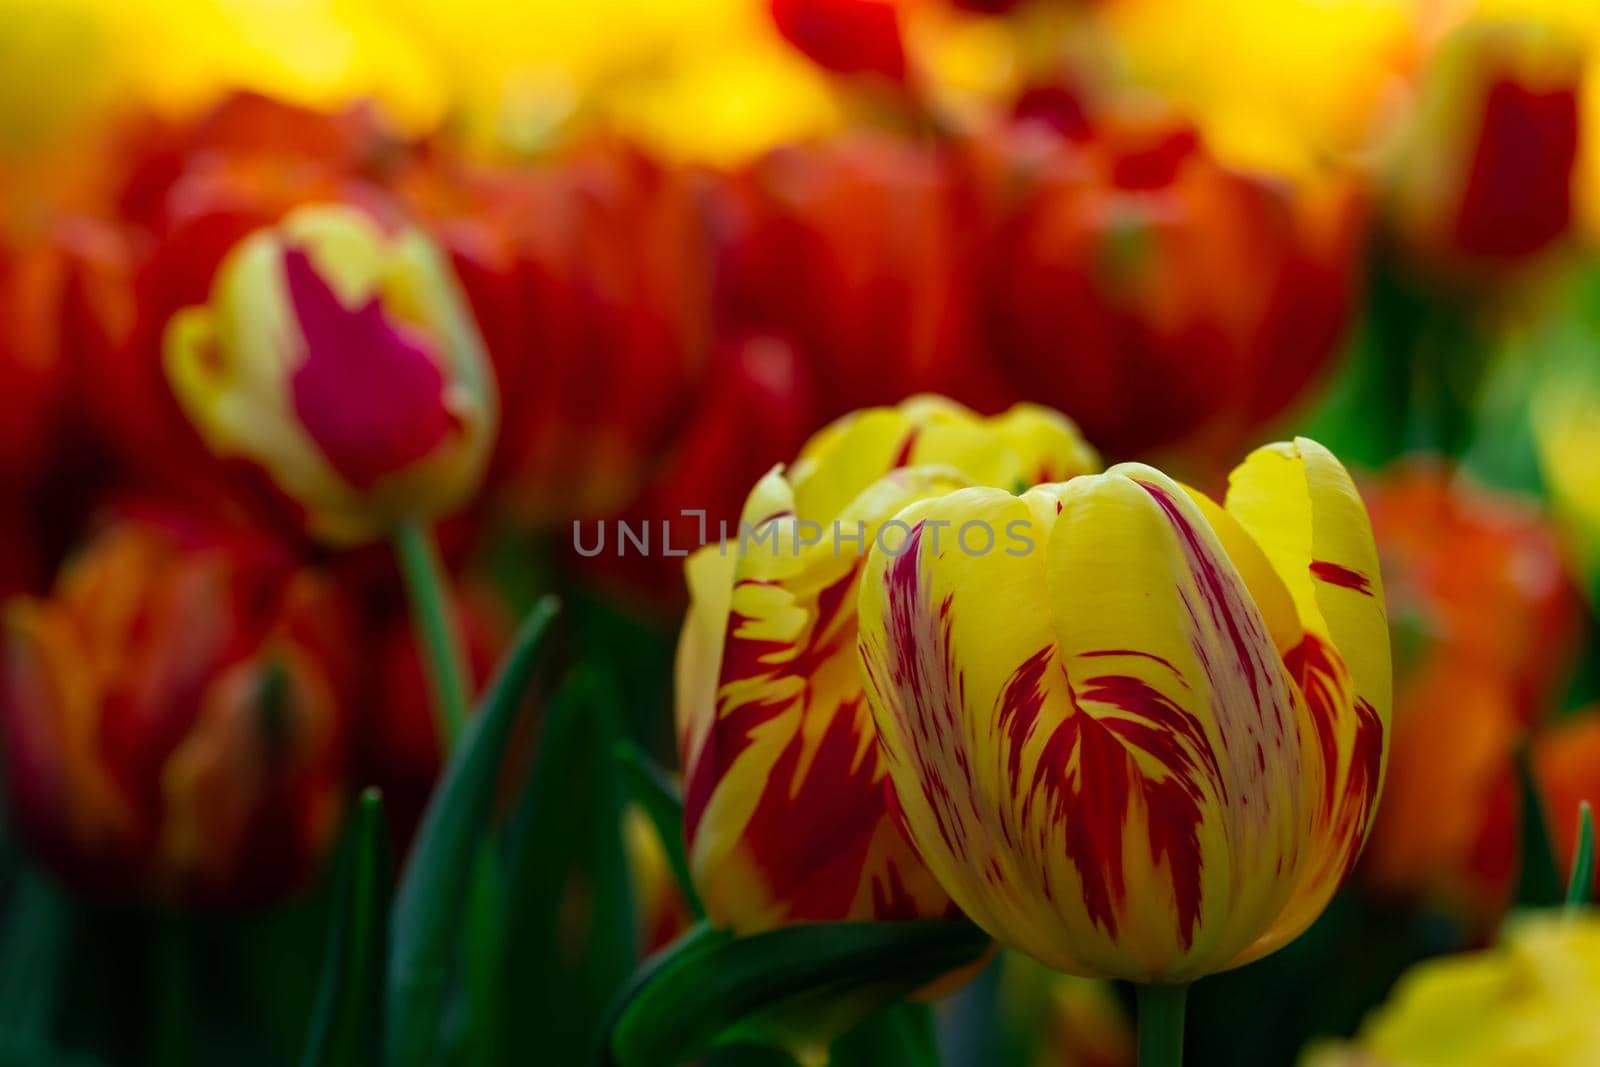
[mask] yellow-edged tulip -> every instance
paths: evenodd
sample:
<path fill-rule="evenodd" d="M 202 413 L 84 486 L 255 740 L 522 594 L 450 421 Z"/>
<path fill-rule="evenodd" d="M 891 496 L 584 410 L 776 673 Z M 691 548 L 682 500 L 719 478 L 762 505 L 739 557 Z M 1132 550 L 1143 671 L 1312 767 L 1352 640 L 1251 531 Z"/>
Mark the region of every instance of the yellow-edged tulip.
<path fill-rule="evenodd" d="M 495 438 L 498 405 L 494 378 L 470 312 L 443 255 L 414 229 L 386 230 L 360 210 L 346 206 L 311 206 L 294 211 L 275 227 L 255 233 L 232 251 L 218 272 L 208 305 L 184 309 L 167 326 L 164 357 L 173 392 L 213 453 L 258 465 L 303 512 L 309 532 L 326 541 L 345 545 L 382 538 L 404 521 L 432 519 L 458 508 L 478 486 Z"/>
<path fill-rule="evenodd" d="M 1020 494 L 975 487 L 914 504 L 895 516 L 901 537 L 873 547 L 860 582 L 860 660 L 880 743 L 909 835 L 941 886 L 986 931 L 1063 972 L 1177 984 L 1266 955 L 1299 934 L 1323 908 L 1363 845 L 1382 784 L 1391 688 L 1388 636 L 1378 561 L 1366 513 L 1345 468 L 1319 444 L 1301 439 L 1259 449 L 1233 472 L 1224 507 L 1145 465 L 1131 464 Z M 958 535 L 934 549 L 928 533 L 940 523 Z"/>
<path fill-rule="evenodd" d="M 686 566 L 692 601 L 677 655 L 677 718 L 685 777 L 685 823 L 691 872 L 712 922 L 747 933 L 799 921 L 913 917 L 944 914 L 950 903 L 898 829 L 855 661 L 857 575 L 883 521 L 914 501 L 976 483 L 1011 487 L 1079 474 L 1097 466 L 1097 459 L 1064 416 L 1026 405 L 988 420 L 938 398 L 917 398 L 896 407 L 857 412 L 817 433 L 790 469 L 775 468 L 755 487 L 745 507 L 740 534 L 698 550 Z"/>

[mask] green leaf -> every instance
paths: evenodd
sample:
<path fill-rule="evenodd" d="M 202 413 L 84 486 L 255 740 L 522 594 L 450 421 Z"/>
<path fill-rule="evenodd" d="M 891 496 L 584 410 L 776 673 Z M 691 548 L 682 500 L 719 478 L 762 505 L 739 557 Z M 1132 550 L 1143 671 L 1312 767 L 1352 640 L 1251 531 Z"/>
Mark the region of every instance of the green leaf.
<path fill-rule="evenodd" d="M 558 609 L 554 598 L 544 598 L 530 611 L 482 702 L 453 751 L 424 816 L 392 909 L 386 1007 L 386 1052 L 392 1064 L 430 1064 L 435 1062 L 442 1018 L 479 847 L 486 834 L 496 782 L 507 741 L 520 710 L 550 624 Z"/>
<path fill-rule="evenodd" d="M 510 1062 L 581 1063 L 600 1042 L 606 1011 L 639 959 L 638 922 L 623 836 L 625 799 L 621 767 L 616 758 L 621 698 L 608 675 L 585 664 L 572 673 L 551 703 L 540 742 L 538 759 L 512 823 L 507 853 L 507 897 L 518 904 L 507 912 L 502 990 L 506 1000 L 506 1049 Z"/>
<path fill-rule="evenodd" d="M 696 931 L 647 964 L 617 1012 L 608 1047 L 610 1062 L 625 1067 L 654 1067 L 682 1063 L 719 1044 L 748 1041 L 786 1048 L 805 1058 L 873 1014 L 944 975 L 979 961 L 990 948 L 990 938 L 970 922 L 936 920 L 892 923 L 815 923 L 783 928 L 745 938 Z"/>
<path fill-rule="evenodd" d="M 332 927 L 311 1027 L 301 1060 L 303 1067 L 333 1067 L 372 1063 L 382 1040 L 383 985 L 387 950 L 387 917 L 392 887 L 387 832 L 381 796 L 376 789 L 365 790 L 347 824 L 337 880 Z"/>
<path fill-rule="evenodd" d="M 409 600 L 413 624 L 429 687 L 441 746 L 446 751 L 453 747 L 463 728 L 471 696 L 471 677 L 454 606 L 449 594 L 450 583 L 431 527 L 414 521 L 403 523 L 395 530 L 393 546 Z"/>
<path fill-rule="evenodd" d="M 1579 826 L 1574 852 L 1574 860 L 1566 892 L 1566 903 L 1569 908 L 1579 908 L 1587 906 L 1591 899 L 1594 874 L 1595 854 L 1594 826 L 1591 807 L 1588 801 L 1581 801 L 1579 809 Z"/>
<path fill-rule="evenodd" d="M 1519 750 L 1516 759 L 1522 806 L 1522 838 L 1521 867 L 1516 898 L 1518 905 L 1527 908 L 1553 907 L 1561 903 L 1563 896 L 1558 867 L 1528 751 L 1525 747 Z"/>
<path fill-rule="evenodd" d="M 617 747 L 616 754 L 623 770 L 623 781 L 631 798 L 648 816 L 662 845 L 680 891 L 696 917 L 703 917 L 705 912 L 692 881 L 685 853 L 683 827 L 683 808 L 681 794 L 669 776 L 636 745 L 624 740 Z"/>
<path fill-rule="evenodd" d="M 925 1003 L 898 1003 L 880 1011 L 833 1044 L 828 1067 L 879 1067 L 884 1064 L 893 1064 L 899 1067 L 939 1067 L 941 1060 L 931 1009 Z"/>
<path fill-rule="evenodd" d="M 50 1033 L 73 939 L 73 910 L 67 900 L 42 876 L 24 867 L 15 884 L 0 933 L 0 1031 L 17 1038 L 39 1038 Z"/>

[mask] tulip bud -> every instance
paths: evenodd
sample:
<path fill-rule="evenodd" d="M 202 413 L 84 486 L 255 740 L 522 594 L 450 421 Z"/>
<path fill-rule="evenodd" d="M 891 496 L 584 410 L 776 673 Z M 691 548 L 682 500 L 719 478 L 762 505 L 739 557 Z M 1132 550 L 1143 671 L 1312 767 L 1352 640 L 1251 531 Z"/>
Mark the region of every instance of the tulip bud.
<path fill-rule="evenodd" d="M 1392 205 L 1400 233 L 1422 254 L 1446 267 L 1459 259 L 1496 262 L 1521 260 L 1546 248 L 1567 230 L 1573 214 L 1573 182 L 1578 150 L 1583 57 L 1578 45 L 1554 28 L 1534 21 L 1482 20 L 1468 23 L 1444 42 L 1426 73 L 1414 119 L 1401 142 L 1393 178 Z"/>
<path fill-rule="evenodd" d="M 1096 459 L 1067 420 L 1040 408 L 1021 407 L 987 420 L 941 398 L 917 398 L 894 408 L 871 409 L 846 417 L 817 433 L 790 469 L 776 468 L 758 484 L 745 505 L 742 524 L 725 545 L 708 545 L 686 565 L 692 603 L 683 630 L 677 660 L 677 718 L 685 778 L 685 825 L 691 873 L 713 923 L 746 933 L 806 920 L 903 919 L 944 914 L 949 903 L 901 834 L 854 661 L 856 578 L 882 523 L 907 503 L 975 482 L 1009 488 L 1090 470 Z"/>
<path fill-rule="evenodd" d="M 147 521 L 123 520 L 105 531 L 62 572 L 49 599 L 14 599 L 6 617 L 0 718 L 9 801 L 18 828 L 37 854 L 75 887 L 99 897 L 141 896 L 169 902 L 246 905 L 268 902 L 306 880 L 335 836 L 342 803 L 346 736 L 342 617 L 332 593 L 311 575 L 297 571 L 269 544 L 242 538 L 198 537 Z"/>
<path fill-rule="evenodd" d="M 274 228 L 258 231 L 235 248 L 218 273 L 209 304 L 180 312 L 166 327 L 165 363 L 174 394 L 214 454 L 253 462 L 302 510 L 308 531 L 329 543 L 348 544 L 380 539 L 402 521 L 435 519 L 460 507 L 476 490 L 494 440 L 498 410 L 495 384 L 474 325 L 447 265 L 432 244 L 414 229 L 387 233 L 367 216 L 349 207 L 317 206 L 295 210 Z"/>
<path fill-rule="evenodd" d="M 1322 446 L 1300 439 L 1259 449 L 1232 473 L 1225 509 L 1147 466 L 1133 464 L 1014 495 L 992 489 L 970 489 L 914 504 L 894 517 L 909 534 L 872 550 L 860 581 L 860 661 L 882 752 L 909 835 L 940 884 L 968 916 L 1001 940 L 1068 974 L 1179 983 L 1261 957 L 1298 935 L 1321 911 L 1361 850 L 1383 777 L 1390 690 L 1388 638 L 1376 552 L 1365 513 L 1347 472 Z M 929 537 L 939 523 L 1006 530 L 1011 541 L 983 554 L 931 548 Z"/>

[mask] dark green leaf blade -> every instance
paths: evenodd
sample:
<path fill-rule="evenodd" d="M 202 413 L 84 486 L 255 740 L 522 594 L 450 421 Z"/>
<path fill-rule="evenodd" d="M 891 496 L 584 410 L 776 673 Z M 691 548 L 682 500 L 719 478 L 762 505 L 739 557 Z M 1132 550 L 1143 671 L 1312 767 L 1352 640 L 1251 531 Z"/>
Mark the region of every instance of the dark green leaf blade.
<path fill-rule="evenodd" d="M 386 1007 L 386 1052 L 392 1064 L 430 1064 L 435 1062 L 442 1014 L 478 850 L 486 831 L 502 756 L 536 665 L 549 625 L 559 609 L 556 600 L 546 597 L 531 610 L 450 759 L 426 811 L 392 909 Z"/>
<path fill-rule="evenodd" d="M 969 922 L 932 920 L 895 923 L 819 923 L 788 927 L 753 936 L 702 943 L 696 950 L 658 960 L 618 1013 L 608 1049 L 613 1063 L 626 1067 L 659 1067 L 685 1062 L 716 1045 L 743 1040 L 800 1050 L 825 1045 L 869 1016 L 944 975 L 979 961 L 990 948 L 990 938 Z"/>
<path fill-rule="evenodd" d="M 1561 903 L 1563 895 L 1559 872 L 1529 753 L 1525 747 L 1518 752 L 1516 759 L 1522 806 L 1522 840 L 1521 863 L 1516 899 L 1519 906 L 1526 908 L 1554 907 Z"/>
<path fill-rule="evenodd" d="M 1595 837 L 1591 805 L 1586 800 L 1579 805 L 1579 826 L 1574 852 L 1574 860 L 1568 883 L 1565 900 L 1568 908 L 1579 908 L 1587 906 L 1591 902 L 1595 860 Z"/>
<path fill-rule="evenodd" d="M 72 906 L 53 885 L 37 872 L 23 867 L 13 888 L 0 931 L 0 1031 L 21 1038 L 42 1038 L 50 1032 L 72 944 L 74 915 Z"/>
<path fill-rule="evenodd" d="M 625 740 L 617 746 L 617 757 L 623 767 L 623 780 L 632 799 L 648 816 L 662 845 L 680 891 L 696 917 L 704 917 L 705 910 L 694 887 L 686 859 L 683 830 L 683 806 L 680 792 L 665 772 L 636 745 Z"/>
<path fill-rule="evenodd" d="M 834 1043 L 829 1060 L 829 1067 L 876 1067 L 892 1063 L 898 1067 L 939 1067 L 941 1060 L 931 1009 L 926 1003 L 901 1002 L 884 1009 L 871 1017 Z"/>
<path fill-rule="evenodd" d="M 573 671 L 550 704 L 540 742 L 538 759 L 510 828 L 506 896 L 517 904 L 506 912 L 503 988 L 507 1054 L 511 1062 L 580 1063 L 599 1041 L 607 1009 L 639 960 L 638 919 L 622 829 L 626 795 L 616 754 L 621 697 L 608 676 L 586 664 Z"/>
<path fill-rule="evenodd" d="M 346 831 L 335 897 L 333 923 L 311 1027 L 301 1061 L 304 1067 L 349 1067 L 372 1062 L 383 1038 L 383 990 L 388 938 L 387 919 L 392 891 L 389 849 L 381 794 L 370 788 L 363 793 Z"/>

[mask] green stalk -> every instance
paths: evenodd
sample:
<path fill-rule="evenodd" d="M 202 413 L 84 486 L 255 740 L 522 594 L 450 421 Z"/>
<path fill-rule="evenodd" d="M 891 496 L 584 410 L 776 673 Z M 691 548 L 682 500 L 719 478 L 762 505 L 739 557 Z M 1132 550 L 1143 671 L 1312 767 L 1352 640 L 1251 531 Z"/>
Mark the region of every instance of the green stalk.
<path fill-rule="evenodd" d="M 463 645 L 448 592 L 448 581 L 430 526 L 412 521 L 397 527 L 393 544 L 408 593 L 413 621 L 432 697 L 441 749 L 446 754 L 452 749 L 464 723 L 470 702 L 470 685 Z"/>
<path fill-rule="evenodd" d="M 1185 1005 L 1188 984 L 1148 984 L 1137 986 L 1138 1067 L 1181 1067 L 1183 1055 L 1183 1038 Z"/>

